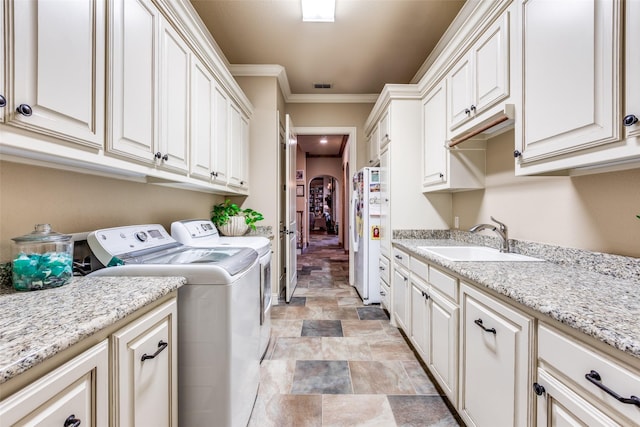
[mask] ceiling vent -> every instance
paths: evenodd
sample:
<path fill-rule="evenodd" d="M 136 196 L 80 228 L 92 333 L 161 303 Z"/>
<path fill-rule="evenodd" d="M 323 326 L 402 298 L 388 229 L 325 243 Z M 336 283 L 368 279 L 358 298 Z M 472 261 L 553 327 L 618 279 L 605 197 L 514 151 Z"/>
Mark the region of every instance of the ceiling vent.
<path fill-rule="evenodd" d="M 333 86 L 329 83 L 314 83 L 313 86 L 316 89 L 329 89 Z"/>

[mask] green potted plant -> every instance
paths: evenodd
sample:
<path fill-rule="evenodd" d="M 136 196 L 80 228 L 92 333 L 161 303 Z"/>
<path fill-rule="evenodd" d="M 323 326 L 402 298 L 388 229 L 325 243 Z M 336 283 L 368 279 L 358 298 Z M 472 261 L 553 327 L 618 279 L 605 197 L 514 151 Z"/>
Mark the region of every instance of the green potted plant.
<path fill-rule="evenodd" d="M 239 236 L 245 234 L 249 228 L 256 230 L 255 222 L 265 219 L 261 213 L 249 208 L 242 209 L 236 204 L 227 199 L 225 202 L 214 205 L 211 212 L 211 220 L 222 234 L 228 236 Z"/>

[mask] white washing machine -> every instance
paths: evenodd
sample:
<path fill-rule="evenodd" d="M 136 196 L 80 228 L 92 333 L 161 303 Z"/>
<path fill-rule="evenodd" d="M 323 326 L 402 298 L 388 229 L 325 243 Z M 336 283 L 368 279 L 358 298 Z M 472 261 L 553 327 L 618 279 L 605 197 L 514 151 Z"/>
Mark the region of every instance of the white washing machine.
<path fill-rule="evenodd" d="M 179 242 L 192 247 L 205 247 L 209 248 L 233 246 L 242 247 L 248 247 L 258 252 L 261 273 L 260 294 L 260 333 L 261 337 L 259 350 L 260 360 L 264 357 L 269 344 L 271 331 L 271 247 L 269 239 L 261 236 L 240 236 L 236 237 L 220 236 L 216 227 L 210 220 L 202 219 L 193 219 L 173 222 L 171 226 L 171 236 Z"/>
<path fill-rule="evenodd" d="M 260 271 L 257 252 L 251 248 L 226 246 L 193 248 L 178 242 L 160 225 L 150 224 L 97 230 L 88 235 L 87 241 L 94 255 L 106 267 L 95 271 L 90 275 L 113 276 L 186 276 L 187 284 L 178 289 L 178 411 L 179 425 L 193 427 L 245 427 L 249 420 L 259 387 L 260 297 L 256 290 L 260 281 Z"/>

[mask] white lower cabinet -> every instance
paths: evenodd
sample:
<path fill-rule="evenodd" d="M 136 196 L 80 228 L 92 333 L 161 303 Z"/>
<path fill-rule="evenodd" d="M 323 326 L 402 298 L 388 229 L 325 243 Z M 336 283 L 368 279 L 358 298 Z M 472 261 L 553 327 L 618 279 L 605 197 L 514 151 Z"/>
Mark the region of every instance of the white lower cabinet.
<path fill-rule="evenodd" d="M 428 355 L 430 354 L 429 341 L 430 313 L 431 309 L 429 301 L 429 291 L 426 284 L 412 273 L 410 281 L 411 294 L 410 298 L 411 304 L 411 333 L 410 338 L 416 350 L 423 360 L 428 363 L 429 359 Z"/>
<path fill-rule="evenodd" d="M 177 330 L 177 305 L 175 299 L 135 321 L 112 335 L 112 349 L 113 389 L 118 391 L 113 406 L 113 426 L 141 426 L 146 425 L 158 427 L 177 426 L 177 353 L 176 342 L 172 339 Z"/>
<path fill-rule="evenodd" d="M 387 310 L 391 311 L 391 289 L 389 285 L 391 277 L 390 264 L 388 258 L 382 255 L 381 255 L 379 259 L 380 288 L 381 298 L 381 303 Z"/>
<path fill-rule="evenodd" d="M 461 293 L 460 380 L 460 392 L 459 413 L 468 426 L 507 427 L 528 425 L 530 417 L 528 409 L 529 405 L 530 344 L 532 332 L 532 319 L 477 290 L 461 282 L 460 289 Z"/>
<path fill-rule="evenodd" d="M 427 364 L 430 370 L 453 405 L 457 405 L 458 399 L 458 350 L 459 328 L 459 307 L 443 297 L 433 289 L 430 293 L 429 328 L 430 352 Z"/>
<path fill-rule="evenodd" d="M 410 293 L 409 272 L 403 268 L 396 261 L 394 268 L 392 287 L 392 294 L 393 316 L 398 326 L 408 334 L 410 334 L 410 329 L 408 328 L 410 320 L 407 316 L 408 314 L 408 300 Z"/>
<path fill-rule="evenodd" d="M 109 394 L 108 390 L 109 379 L 108 344 L 106 339 L 82 353 L 4 400 L 0 404 L 0 421 L 3 426 L 109 426 Z"/>
<path fill-rule="evenodd" d="M 640 370 L 625 366 L 608 355 L 604 354 L 553 328 L 541 323 L 538 328 L 538 374 L 533 389 L 537 397 L 537 426 L 587 425 L 591 427 L 602 426 L 640 426 L 640 398 L 632 396 L 638 396 L 640 388 Z"/>
<path fill-rule="evenodd" d="M 101 340 L 99 344 L 89 348 L 20 389 L 0 402 L 0 426 L 89 426 L 96 427 L 119 426 L 177 427 L 177 298 L 172 298 L 112 333 L 107 330 L 97 333 L 86 340 Z M 37 375 L 27 372 L 21 375 Z"/>

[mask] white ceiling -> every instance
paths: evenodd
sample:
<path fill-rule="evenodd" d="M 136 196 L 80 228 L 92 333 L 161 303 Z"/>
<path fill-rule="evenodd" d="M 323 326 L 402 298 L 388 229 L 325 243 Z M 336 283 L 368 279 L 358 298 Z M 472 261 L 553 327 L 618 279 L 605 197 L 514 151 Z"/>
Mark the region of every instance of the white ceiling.
<path fill-rule="evenodd" d="M 276 64 L 284 67 L 292 94 L 332 94 L 351 95 L 378 94 L 386 83 L 410 83 L 464 3 L 464 0 L 336 0 L 336 15 L 334 23 L 318 23 L 302 22 L 299 0 L 190 0 L 230 64 Z M 332 89 L 314 89 L 314 83 L 330 83 Z"/>

